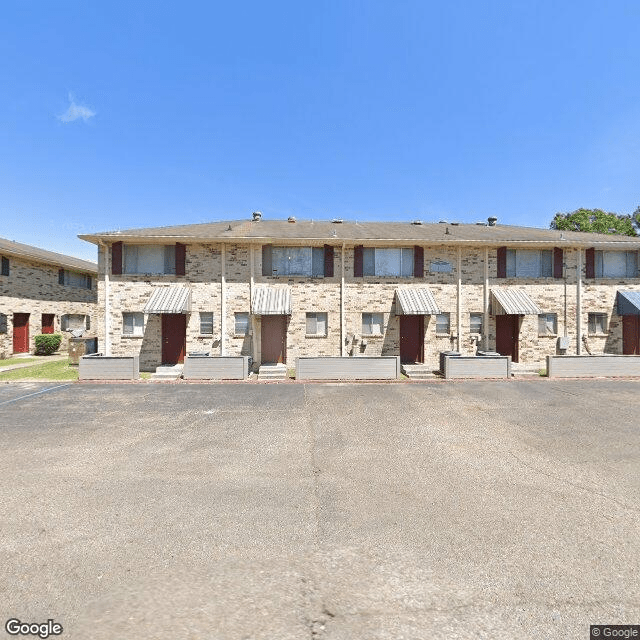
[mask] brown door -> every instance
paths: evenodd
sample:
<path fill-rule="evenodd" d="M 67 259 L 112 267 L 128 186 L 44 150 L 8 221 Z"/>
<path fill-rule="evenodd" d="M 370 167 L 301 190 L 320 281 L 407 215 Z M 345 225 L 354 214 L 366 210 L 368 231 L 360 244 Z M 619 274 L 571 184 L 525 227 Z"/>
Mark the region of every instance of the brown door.
<path fill-rule="evenodd" d="M 630 315 L 625 315 L 623 318 L 623 354 L 628 355 L 640 355 L 640 316 Z"/>
<path fill-rule="evenodd" d="M 401 362 L 406 364 L 423 362 L 424 317 L 421 315 L 400 315 L 400 352 Z"/>
<path fill-rule="evenodd" d="M 29 352 L 29 314 L 25 313 L 13 313 L 13 353 L 25 353 Z"/>
<path fill-rule="evenodd" d="M 162 364 L 176 364 L 184 362 L 186 342 L 186 315 L 182 314 L 162 314 Z"/>
<path fill-rule="evenodd" d="M 518 362 L 519 344 L 519 335 L 520 315 L 496 315 L 496 351 L 502 355 L 511 356 L 513 362 Z"/>
<path fill-rule="evenodd" d="M 55 314 L 42 314 L 42 334 L 54 334 L 54 322 Z"/>
<path fill-rule="evenodd" d="M 262 364 L 271 363 L 286 363 L 286 338 L 287 316 L 283 315 L 264 315 L 261 319 L 261 360 Z"/>

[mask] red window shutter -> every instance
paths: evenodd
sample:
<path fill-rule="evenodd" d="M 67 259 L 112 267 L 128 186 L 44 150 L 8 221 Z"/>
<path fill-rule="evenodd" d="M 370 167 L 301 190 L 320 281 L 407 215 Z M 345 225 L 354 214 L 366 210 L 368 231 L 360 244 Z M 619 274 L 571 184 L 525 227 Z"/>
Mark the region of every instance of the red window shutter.
<path fill-rule="evenodd" d="M 112 275 L 121 275 L 123 270 L 122 268 L 123 246 L 122 241 L 112 243 Z"/>
<path fill-rule="evenodd" d="M 585 253 L 586 255 L 586 278 L 595 278 L 595 248 L 588 248 Z"/>
<path fill-rule="evenodd" d="M 507 247 L 499 247 L 497 250 L 497 278 L 506 278 L 507 264 Z"/>
<path fill-rule="evenodd" d="M 176 243 L 175 248 L 175 265 L 176 275 L 183 276 L 186 274 L 186 245 L 181 243 Z"/>
<path fill-rule="evenodd" d="M 562 278 L 563 274 L 563 249 L 555 246 L 553 257 L 554 260 L 553 265 L 553 274 L 554 278 Z"/>
<path fill-rule="evenodd" d="M 414 248 L 414 278 L 424 278 L 424 251 L 422 246 L 417 246 L 417 244 Z"/>
<path fill-rule="evenodd" d="M 363 277 L 363 245 L 358 245 L 354 247 L 354 277 Z"/>
<path fill-rule="evenodd" d="M 324 277 L 334 277 L 334 248 L 332 245 L 328 245 L 324 244 Z"/>

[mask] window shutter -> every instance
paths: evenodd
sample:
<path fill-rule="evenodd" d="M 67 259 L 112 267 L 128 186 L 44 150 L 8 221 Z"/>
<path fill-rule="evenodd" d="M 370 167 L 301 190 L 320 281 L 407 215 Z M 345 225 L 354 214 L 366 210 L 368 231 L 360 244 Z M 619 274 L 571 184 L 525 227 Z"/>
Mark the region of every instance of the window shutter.
<path fill-rule="evenodd" d="M 121 275 L 122 273 L 123 242 L 119 241 L 112 244 L 112 275 Z"/>
<path fill-rule="evenodd" d="M 555 246 L 553 256 L 553 278 L 562 278 L 563 274 L 563 249 Z"/>
<path fill-rule="evenodd" d="M 186 245 L 182 243 L 176 243 L 175 248 L 175 271 L 176 275 L 180 276 L 184 276 L 186 273 Z"/>
<path fill-rule="evenodd" d="M 10 268 L 9 259 L 5 257 L 2 257 L 1 264 L 1 275 L 4 276 L 9 276 L 10 274 Z"/>
<path fill-rule="evenodd" d="M 507 266 L 507 247 L 499 247 L 497 250 L 497 278 L 506 278 Z"/>
<path fill-rule="evenodd" d="M 414 272 L 413 274 L 415 278 L 424 278 L 424 251 L 422 246 L 417 246 L 417 244 L 414 248 Z"/>
<path fill-rule="evenodd" d="M 87 274 L 87 279 L 86 281 L 87 285 L 87 289 L 92 289 L 92 276 L 88 275 Z"/>
<path fill-rule="evenodd" d="M 589 248 L 585 250 L 586 260 L 586 278 L 595 278 L 595 248 Z"/>
<path fill-rule="evenodd" d="M 334 246 L 325 244 L 324 247 L 324 277 L 334 277 Z"/>
<path fill-rule="evenodd" d="M 58 276 L 58 284 L 63 285 L 64 285 L 64 269 L 59 269 Z"/>
<path fill-rule="evenodd" d="M 363 245 L 358 245 L 354 247 L 354 277 L 363 277 Z"/>
<path fill-rule="evenodd" d="M 272 257 L 272 245 L 263 245 L 262 250 L 262 276 L 273 276 Z"/>

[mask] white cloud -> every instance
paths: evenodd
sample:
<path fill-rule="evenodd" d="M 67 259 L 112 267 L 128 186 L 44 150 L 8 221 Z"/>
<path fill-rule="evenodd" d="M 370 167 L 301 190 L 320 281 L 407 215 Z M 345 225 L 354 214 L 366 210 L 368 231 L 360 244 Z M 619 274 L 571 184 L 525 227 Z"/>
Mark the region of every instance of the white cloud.
<path fill-rule="evenodd" d="M 87 107 L 76 103 L 74 95 L 70 93 L 69 98 L 70 104 L 66 112 L 58 117 L 60 121 L 67 123 L 72 122 L 81 118 L 86 122 L 92 117 L 96 115 L 94 111 Z"/>

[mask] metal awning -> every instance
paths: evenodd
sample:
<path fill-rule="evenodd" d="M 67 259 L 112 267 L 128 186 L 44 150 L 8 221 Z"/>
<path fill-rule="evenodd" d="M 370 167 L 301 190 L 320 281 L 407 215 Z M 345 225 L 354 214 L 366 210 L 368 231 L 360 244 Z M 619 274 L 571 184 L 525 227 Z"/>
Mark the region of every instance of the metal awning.
<path fill-rule="evenodd" d="M 290 287 L 258 286 L 254 288 L 251 305 L 251 312 L 255 315 L 291 315 L 291 302 Z"/>
<path fill-rule="evenodd" d="M 543 313 L 536 303 L 530 298 L 528 294 L 521 290 L 512 288 L 510 289 L 491 289 L 492 301 L 492 315 L 537 315 Z"/>
<path fill-rule="evenodd" d="M 625 291 L 617 290 L 617 314 L 621 316 L 630 315 L 640 315 L 640 291 Z"/>
<path fill-rule="evenodd" d="M 426 287 L 402 287 L 396 289 L 396 296 L 397 302 L 396 315 L 433 315 L 441 313 L 439 308 L 430 290 Z"/>
<path fill-rule="evenodd" d="M 170 314 L 189 313 L 191 306 L 191 297 L 189 288 L 181 286 L 170 286 L 168 287 L 156 287 L 144 308 L 144 313 L 151 314 L 161 314 L 165 313 Z"/>

